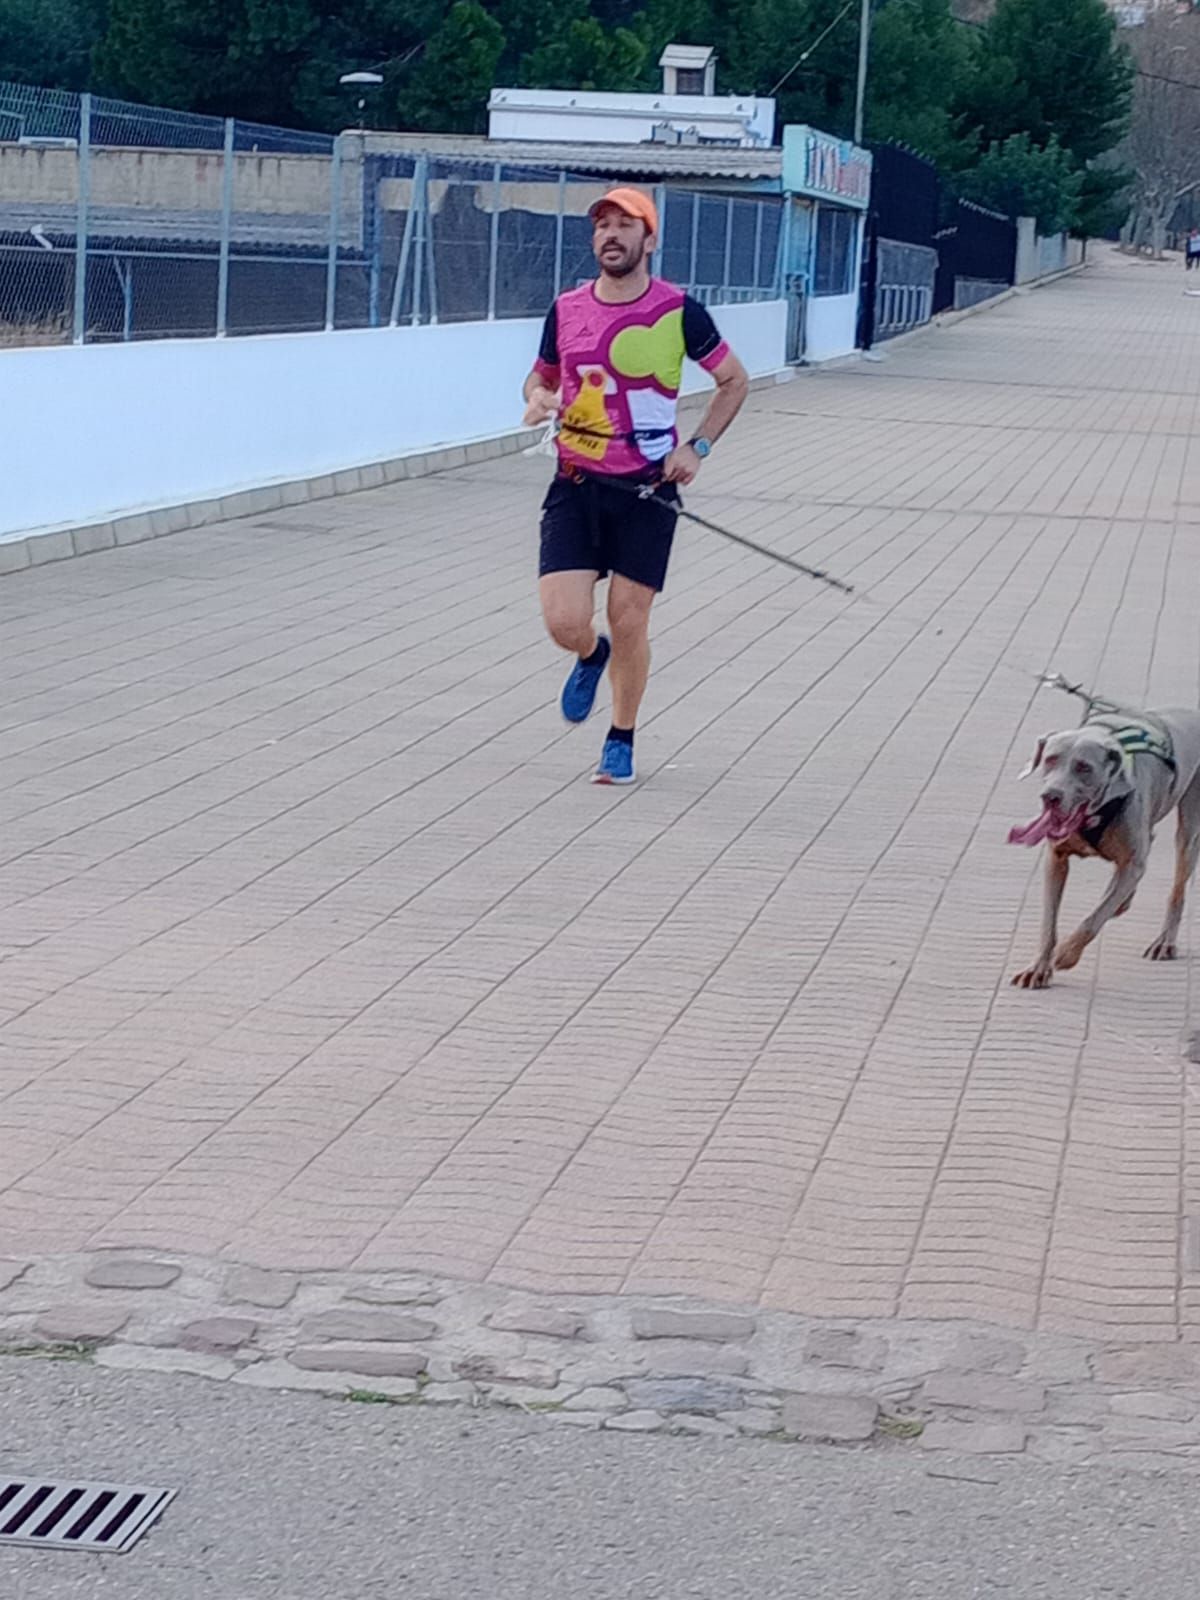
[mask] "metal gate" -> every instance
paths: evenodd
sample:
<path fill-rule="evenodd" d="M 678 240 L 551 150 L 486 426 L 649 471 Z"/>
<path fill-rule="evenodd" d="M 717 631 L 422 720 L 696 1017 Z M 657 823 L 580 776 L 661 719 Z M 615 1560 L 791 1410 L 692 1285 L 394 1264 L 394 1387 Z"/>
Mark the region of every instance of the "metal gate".
<path fill-rule="evenodd" d="M 1013 284 L 1015 277 L 1017 230 L 1013 219 L 960 199 L 949 202 L 943 224 L 937 235 L 939 262 L 934 295 L 934 312 L 965 308 L 1002 292 Z"/>
<path fill-rule="evenodd" d="M 935 241 L 941 190 L 935 166 L 913 152 L 895 145 L 872 143 L 873 166 L 871 202 L 864 253 L 860 303 L 859 342 L 863 349 L 929 320 L 933 307 L 933 283 L 937 260 Z"/>

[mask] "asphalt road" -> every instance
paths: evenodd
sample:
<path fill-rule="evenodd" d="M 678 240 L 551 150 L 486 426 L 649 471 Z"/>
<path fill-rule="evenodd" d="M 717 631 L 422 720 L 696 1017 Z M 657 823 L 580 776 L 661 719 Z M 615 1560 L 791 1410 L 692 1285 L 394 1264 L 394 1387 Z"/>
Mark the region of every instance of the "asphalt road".
<path fill-rule="evenodd" d="M 78 1364 L 0 1359 L 0 1468 L 176 1486 L 182 1491 L 150 1534 L 125 1557 L 0 1549 L 0 1594 L 7 1600 L 486 1600 L 853 1600 L 969 1600 L 973 1597 L 1193 1600 L 1200 1549 L 1194 1477 L 1050 1468 L 1025 1460 L 932 1460 L 906 1445 L 852 1452 L 775 1443 L 599 1434 L 524 1415 L 393 1407 L 229 1388 L 172 1376 L 117 1374 Z"/>

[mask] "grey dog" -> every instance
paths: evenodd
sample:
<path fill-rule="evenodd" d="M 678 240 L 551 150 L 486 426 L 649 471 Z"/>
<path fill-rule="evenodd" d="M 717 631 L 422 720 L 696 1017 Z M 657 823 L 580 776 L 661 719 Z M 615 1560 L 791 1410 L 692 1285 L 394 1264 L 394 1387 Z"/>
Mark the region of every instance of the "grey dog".
<path fill-rule="evenodd" d="M 1194 710 L 1137 711 L 1082 693 L 1089 707 L 1082 727 L 1043 736 L 1023 776 L 1039 771 L 1044 777 L 1041 814 L 1031 823 L 1010 831 L 1009 842 L 1031 846 L 1047 840 L 1041 946 L 1033 964 L 1013 977 L 1014 986 L 1039 989 L 1049 985 L 1054 971 L 1071 970 L 1108 920 L 1127 911 L 1147 867 L 1155 827 L 1174 808 L 1178 809 L 1175 877 L 1161 933 L 1144 953 L 1151 960 L 1174 960 L 1186 891 L 1200 853 L 1200 712 Z M 1107 859 L 1115 868 L 1109 888 L 1093 912 L 1060 944 L 1057 932 L 1058 915 L 1072 857 Z M 1064 679 L 1045 680 L 1079 695 Z"/>

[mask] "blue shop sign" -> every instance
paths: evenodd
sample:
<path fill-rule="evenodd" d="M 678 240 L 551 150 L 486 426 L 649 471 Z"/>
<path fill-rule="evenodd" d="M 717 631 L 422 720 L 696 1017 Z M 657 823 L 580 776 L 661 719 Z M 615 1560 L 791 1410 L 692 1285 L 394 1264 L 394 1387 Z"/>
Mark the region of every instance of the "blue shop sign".
<path fill-rule="evenodd" d="M 872 158 L 869 152 L 849 142 L 840 140 L 807 126 L 791 125 L 785 127 L 783 142 L 783 187 L 785 191 L 864 210 L 869 203 L 872 165 Z"/>

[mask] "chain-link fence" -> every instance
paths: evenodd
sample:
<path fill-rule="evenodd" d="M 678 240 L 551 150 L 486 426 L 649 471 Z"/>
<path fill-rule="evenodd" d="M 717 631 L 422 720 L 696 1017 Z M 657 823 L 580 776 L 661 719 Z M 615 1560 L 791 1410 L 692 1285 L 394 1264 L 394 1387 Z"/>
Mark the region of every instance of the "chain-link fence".
<path fill-rule="evenodd" d="M 336 137 L 265 127 L 0 82 L 0 345 L 340 329 L 529 316 L 544 313 L 556 292 L 594 275 L 588 208 L 613 180 L 557 170 L 388 151 L 382 136 L 349 132 Z M 774 298 L 780 282 L 781 197 L 711 194 L 673 184 L 655 189 L 663 222 L 657 270 L 710 304 Z"/>

